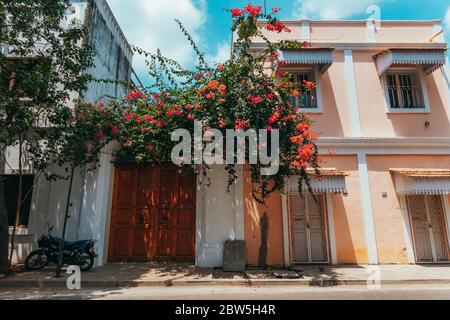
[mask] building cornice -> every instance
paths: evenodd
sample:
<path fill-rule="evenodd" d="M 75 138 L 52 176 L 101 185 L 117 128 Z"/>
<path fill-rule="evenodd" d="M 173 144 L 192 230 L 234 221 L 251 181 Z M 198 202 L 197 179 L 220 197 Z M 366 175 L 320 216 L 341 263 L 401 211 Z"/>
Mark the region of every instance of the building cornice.
<path fill-rule="evenodd" d="M 318 144 L 319 148 L 445 148 L 450 149 L 450 138 L 446 137 L 404 137 L 388 138 L 366 137 L 362 138 L 358 137 L 356 138 L 324 137 L 319 139 Z"/>

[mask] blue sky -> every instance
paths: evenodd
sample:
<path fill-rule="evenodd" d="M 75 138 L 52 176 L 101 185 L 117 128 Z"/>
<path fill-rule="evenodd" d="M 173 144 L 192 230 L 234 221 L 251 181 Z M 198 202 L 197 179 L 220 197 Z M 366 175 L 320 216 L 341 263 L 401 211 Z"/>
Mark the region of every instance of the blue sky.
<path fill-rule="evenodd" d="M 230 14 L 224 11 L 224 8 L 244 7 L 250 0 L 107 0 L 130 43 L 141 47 L 153 53 L 159 47 L 165 55 L 175 59 L 187 66 L 191 65 L 194 59 L 194 54 L 173 20 L 177 17 L 192 34 L 210 62 L 224 61 L 230 52 L 231 31 L 231 21 Z M 297 19 L 301 18 L 320 19 L 365 19 L 369 16 L 366 12 L 367 7 L 375 4 L 381 8 L 381 20 L 411 20 L 440 19 L 444 21 L 447 41 L 450 41 L 450 2 L 446 0 L 267 0 L 268 10 L 275 6 L 281 7 L 280 18 L 285 19 Z M 134 66 L 141 79 L 146 83 L 145 63 L 142 58 L 135 57 Z M 253 4 L 263 4 L 264 0 L 253 0 Z"/>

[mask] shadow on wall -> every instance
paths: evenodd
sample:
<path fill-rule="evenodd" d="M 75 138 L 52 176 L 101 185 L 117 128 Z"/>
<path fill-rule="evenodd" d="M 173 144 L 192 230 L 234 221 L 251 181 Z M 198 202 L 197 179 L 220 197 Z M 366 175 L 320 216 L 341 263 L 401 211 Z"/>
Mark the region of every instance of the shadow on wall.
<path fill-rule="evenodd" d="M 356 264 L 358 261 L 353 243 L 350 227 L 348 219 L 348 215 L 344 201 L 344 195 L 340 194 L 336 194 L 332 196 L 334 209 L 334 215 L 335 235 L 336 239 L 337 259 L 338 264 Z"/>

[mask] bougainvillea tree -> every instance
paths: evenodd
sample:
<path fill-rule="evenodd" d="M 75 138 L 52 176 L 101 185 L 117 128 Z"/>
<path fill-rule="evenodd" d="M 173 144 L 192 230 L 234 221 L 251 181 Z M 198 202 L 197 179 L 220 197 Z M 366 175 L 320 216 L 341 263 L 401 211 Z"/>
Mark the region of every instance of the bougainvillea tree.
<path fill-rule="evenodd" d="M 204 57 L 190 36 L 180 23 L 181 31 L 185 33 L 198 55 L 198 62 L 194 70 L 186 70 L 176 62 L 162 56 L 160 52 L 151 54 L 135 48 L 138 53 L 145 55 L 154 82 L 150 87 L 133 89 L 122 101 L 111 101 L 111 108 L 122 115 L 104 125 L 104 130 L 113 135 L 121 144 L 121 149 L 117 155 L 117 163 L 154 164 L 171 161 L 171 151 L 176 143 L 171 140 L 171 134 L 175 129 L 184 128 L 192 132 L 194 128 L 194 121 L 201 121 L 205 130 L 211 128 L 218 129 L 224 132 L 228 129 L 256 129 L 279 130 L 280 142 L 280 170 L 273 176 L 263 176 L 260 169 L 265 166 L 260 163 L 250 165 L 254 197 L 261 202 L 272 192 L 283 189 L 286 177 L 294 175 L 299 177 L 299 185 L 309 186 L 308 168 L 313 168 L 318 172 L 318 152 L 315 142 L 318 136 L 310 130 L 311 121 L 295 107 L 291 103 L 292 96 L 298 96 L 316 88 L 313 82 L 293 83 L 289 74 L 283 71 L 284 62 L 280 60 L 278 53 L 280 49 L 298 49 L 311 45 L 306 42 L 302 43 L 292 40 L 275 43 L 270 42 L 263 34 L 263 29 L 278 33 L 291 31 L 277 18 L 278 8 L 273 8 L 271 14 L 263 14 L 260 6 L 248 5 L 242 9 L 236 8 L 229 11 L 233 18 L 233 31 L 237 36 L 233 52 L 230 59 L 224 63 L 210 66 L 206 63 Z M 267 44 L 266 48 L 258 51 L 252 48 L 252 40 L 258 37 L 264 38 Z M 235 164 L 227 164 L 226 168 L 229 174 L 229 187 L 236 178 Z M 204 173 L 208 167 L 204 164 L 195 164 L 194 168 L 197 173 Z"/>

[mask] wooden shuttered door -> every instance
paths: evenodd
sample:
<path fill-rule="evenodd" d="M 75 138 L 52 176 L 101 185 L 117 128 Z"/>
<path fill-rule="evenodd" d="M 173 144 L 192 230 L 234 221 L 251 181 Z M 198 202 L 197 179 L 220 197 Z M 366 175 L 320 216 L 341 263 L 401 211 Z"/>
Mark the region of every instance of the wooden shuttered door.
<path fill-rule="evenodd" d="M 111 227 L 109 246 L 109 262 L 151 262 L 158 261 L 195 262 L 195 231 L 196 177 L 192 170 L 184 168 L 183 170 L 170 164 L 154 167 L 116 167 L 112 208 Z"/>

